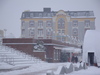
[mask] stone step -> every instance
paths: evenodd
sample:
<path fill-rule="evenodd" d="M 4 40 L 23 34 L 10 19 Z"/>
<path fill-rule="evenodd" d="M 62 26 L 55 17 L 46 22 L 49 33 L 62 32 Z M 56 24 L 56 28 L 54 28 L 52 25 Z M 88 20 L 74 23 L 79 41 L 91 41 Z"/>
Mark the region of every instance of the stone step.
<path fill-rule="evenodd" d="M 41 63 L 41 61 L 30 61 L 22 62 L 18 61 L 20 62 L 14 62 L 14 65 L 23 64 L 32 64 L 37 63 Z"/>
<path fill-rule="evenodd" d="M 0 48 L 0 55 L 4 55 L 5 56 L 1 56 L 0 59 L 2 59 L 3 57 L 4 61 L 5 62 L 6 62 L 10 64 L 18 65 L 22 64 L 20 65 L 25 64 L 30 64 L 39 63 L 43 63 L 43 61 L 35 57 L 33 57 L 30 55 L 28 55 L 19 51 L 13 49 L 13 51 L 11 47 L 11 51 L 9 47 L 8 49 L 3 46 L 1 50 Z"/>

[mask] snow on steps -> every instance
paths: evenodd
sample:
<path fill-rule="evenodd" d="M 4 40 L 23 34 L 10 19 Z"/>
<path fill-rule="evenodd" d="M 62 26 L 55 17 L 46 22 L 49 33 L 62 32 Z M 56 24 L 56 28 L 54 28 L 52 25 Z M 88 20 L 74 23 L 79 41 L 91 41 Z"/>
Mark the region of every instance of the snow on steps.
<path fill-rule="evenodd" d="M 0 49 L 0 61 L 8 63 L 12 65 L 26 64 L 31 64 L 38 63 L 42 63 L 43 61 L 42 60 L 35 57 L 33 57 L 27 54 L 14 49 L 6 46 L 2 46 L 1 44 Z"/>

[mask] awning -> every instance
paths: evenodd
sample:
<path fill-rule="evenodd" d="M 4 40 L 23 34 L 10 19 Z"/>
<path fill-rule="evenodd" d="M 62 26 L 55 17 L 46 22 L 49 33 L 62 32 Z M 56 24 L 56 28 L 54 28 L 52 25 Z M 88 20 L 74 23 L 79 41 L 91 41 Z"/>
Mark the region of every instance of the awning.
<path fill-rule="evenodd" d="M 54 46 L 55 49 L 59 49 L 62 50 L 62 47 L 58 47 Z"/>
<path fill-rule="evenodd" d="M 62 51 L 70 52 L 77 53 L 81 53 L 81 49 L 79 48 L 70 47 L 66 48 L 63 48 Z"/>

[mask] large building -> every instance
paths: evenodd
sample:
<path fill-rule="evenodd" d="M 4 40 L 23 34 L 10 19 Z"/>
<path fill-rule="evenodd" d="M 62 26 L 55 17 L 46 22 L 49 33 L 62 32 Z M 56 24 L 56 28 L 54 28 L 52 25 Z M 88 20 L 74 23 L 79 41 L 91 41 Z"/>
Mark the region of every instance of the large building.
<path fill-rule="evenodd" d="M 78 43 L 83 41 L 85 32 L 87 31 L 85 30 L 94 30 L 95 28 L 95 19 L 94 12 L 92 11 L 66 11 L 62 10 L 56 11 L 51 11 L 51 8 L 44 8 L 43 11 L 26 11 L 22 12 L 21 21 L 21 36 L 22 38 L 26 38 L 43 39 L 50 39 L 66 42 L 72 43 L 74 42 Z"/>

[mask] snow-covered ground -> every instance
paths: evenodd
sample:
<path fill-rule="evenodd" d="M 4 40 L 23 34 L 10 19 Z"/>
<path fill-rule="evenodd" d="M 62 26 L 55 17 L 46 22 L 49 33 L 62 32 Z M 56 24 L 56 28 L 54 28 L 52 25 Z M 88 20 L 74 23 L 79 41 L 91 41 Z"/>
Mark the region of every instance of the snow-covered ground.
<path fill-rule="evenodd" d="M 89 66 L 91 67 L 87 67 L 89 68 L 85 70 L 84 69 L 79 71 L 75 71 L 71 73 L 65 75 L 100 75 L 100 68 L 93 66 Z"/>
<path fill-rule="evenodd" d="M 3 69 L 1 68 L 5 69 L 9 69 L 14 68 L 12 69 L 20 68 L 24 66 L 25 68 L 25 66 L 29 66 L 30 67 L 20 70 L 16 70 L 5 72 L 0 72 L 0 75 L 46 75 L 46 73 L 48 70 L 52 70 L 56 71 L 58 67 L 64 65 L 68 65 L 68 63 L 39 63 L 30 65 L 26 65 L 12 66 L 11 66 L 7 64 L 3 63 L 1 64 L 0 65 L 0 69 Z M 81 70 L 72 72 L 73 73 L 65 74 L 66 75 L 100 75 L 100 68 L 99 68 L 92 66 L 93 67 L 88 67 L 88 69 L 84 70 L 85 69 Z"/>
<path fill-rule="evenodd" d="M 46 71 L 51 70 L 55 70 L 59 67 L 57 66 L 65 65 L 68 63 L 38 63 L 36 64 L 29 65 L 29 66 L 30 67 L 25 69 L 19 70 L 15 70 L 7 72 L 1 72 L 0 75 L 22 75 L 26 74 L 29 75 L 27 74 L 32 75 L 30 74 L 34 75 L 32 74 L 36 75 L 35 74 L 37 75 L 41 73 L 39 72 L 43 73 L 41 72 L 46 73 Z M 8 65 L 3 63 L 0 67 L 1 70 L 2 68 L 4 69 L 8 68 L 7 69 L 15 68 L 14 69 L 19 67 L 19 68 L 23 67 L 22 65 L 12 66 Z M 24 65 L 24 66 L 28 66 L 28 65 Z M 6 67 L 6 68 L 3 67 L 7 66 Z"/>

